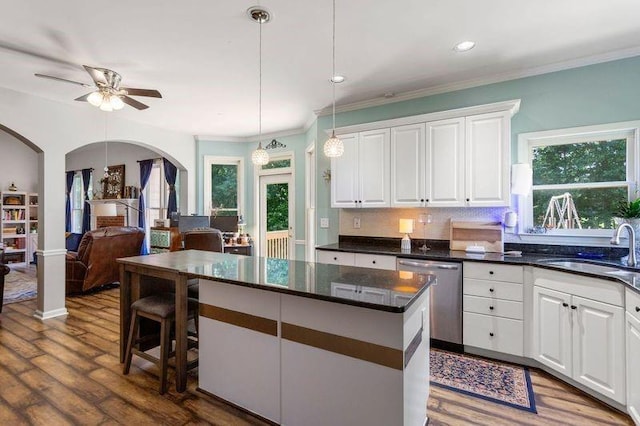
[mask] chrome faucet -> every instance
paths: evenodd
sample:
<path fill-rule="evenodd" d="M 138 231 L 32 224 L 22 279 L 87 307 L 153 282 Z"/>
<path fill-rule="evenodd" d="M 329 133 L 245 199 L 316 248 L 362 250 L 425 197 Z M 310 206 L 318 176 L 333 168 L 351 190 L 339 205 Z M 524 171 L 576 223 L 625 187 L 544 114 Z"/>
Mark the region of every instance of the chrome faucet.
<path fill-rule="evenodd" d="M 627 228 L 629 235 L 629 253 L 627 263 L 628 266 L 635 267 L 637 262 L 636 261 L 636 254 L 635 250 L 636 242 L 636 237 L 634 228 L 628 223 L 622 223 L 618 225 L 610 242 L 614 245 L 620 245 L 620 234 L 623 228 Z"/>

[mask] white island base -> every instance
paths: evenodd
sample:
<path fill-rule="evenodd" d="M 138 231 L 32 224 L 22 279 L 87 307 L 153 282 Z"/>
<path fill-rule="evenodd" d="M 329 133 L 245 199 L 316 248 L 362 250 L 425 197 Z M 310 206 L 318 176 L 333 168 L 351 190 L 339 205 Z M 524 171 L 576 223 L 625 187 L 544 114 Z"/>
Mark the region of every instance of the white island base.
<path fill-rule="evenodd" d="M 398 313 L 201 279 L 200 284 L 200 302 L 199 385 L 200 389 L 277 424 L 290 425 L 402 425 L 421 426 L 427 422 L 427 401 L 429 393 L 429 290 L 425 290 L 405 311 Z"/>

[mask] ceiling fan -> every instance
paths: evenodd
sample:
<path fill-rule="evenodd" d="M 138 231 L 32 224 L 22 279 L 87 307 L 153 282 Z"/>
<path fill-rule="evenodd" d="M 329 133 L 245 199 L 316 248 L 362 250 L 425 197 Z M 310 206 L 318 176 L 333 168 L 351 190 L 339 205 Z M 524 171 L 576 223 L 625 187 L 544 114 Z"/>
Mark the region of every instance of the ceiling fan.
<path fill-rule="evenodd" d="M 53 76 L 36 73 L 35 76 L 38 77 L 56 80 L 91 88 L 95 87 L 95 91 L 74 99 L 77 101 L 85 101 L 105 111 L 109 111 L 122 109 L 125 103 L 139 110 L 147 109 L 148 105 L 142 103 L 129 96 L 142 96 L 146 97 L 163 98 L 159 91 L 152 89 L 145 89 L 120 87 L 121 75 L 114 71 L 105 68 L 91 67 L 83 64 L 84 69 L 88 72 L 94 83 L 93 85 Z"/>

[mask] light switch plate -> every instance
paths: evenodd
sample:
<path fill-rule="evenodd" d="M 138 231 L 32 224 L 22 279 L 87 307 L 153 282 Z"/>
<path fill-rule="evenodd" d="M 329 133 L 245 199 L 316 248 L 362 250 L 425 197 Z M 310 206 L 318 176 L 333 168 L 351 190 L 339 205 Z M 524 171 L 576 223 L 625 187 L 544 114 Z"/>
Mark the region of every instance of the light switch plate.
<path fill-rule="evenodd" d="M 361 225 L 360 218 L 358 217 L 354 217 L 353 220 L 353 228 L 356 229 L 360 229 Z"/>
<path fill-rule="evenodd" d="M 329 218 L 320 218 L 320 228 L 329 228 Z"/>

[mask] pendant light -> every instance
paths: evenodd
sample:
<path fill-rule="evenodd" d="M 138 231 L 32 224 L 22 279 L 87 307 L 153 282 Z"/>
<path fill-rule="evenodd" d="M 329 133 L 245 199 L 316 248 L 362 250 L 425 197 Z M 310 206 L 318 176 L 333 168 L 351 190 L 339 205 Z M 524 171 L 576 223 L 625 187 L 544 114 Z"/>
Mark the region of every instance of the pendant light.
<path fill-rule="evenodd" d="M 333 0 L 333 24 L 332 47 L 332 74 L 331 78 L 333 99 L 332 108 L 332 117 L 333 121 L 332 128 L 332 135 L 325 143 L 323 149 L 325 156 L 332 158 L 334 158 L 342 156 L 344 152 L 344 144 L 335 134 L 335 86 L 336 82 L 335 59 L 336 56 L 335 51 L 336 16 L 335 9 L 335 0 Z"/>
<path fill-rule="evenodd" d="M 268 22 L 270 19 L 270 14 L 264 9 L 256 6 L 249 9 L 247 12 L 251 19 L 259 24 L 259 139 L 258 148 L 252 152 L 251 158 L 253 163 L 260 166 L 268 164 L 269 160 L 269 155 L 266 150 L 262 147 L 261 142 L 262 130 L 261 126 L 262 104 L 262 24 Z"/>

